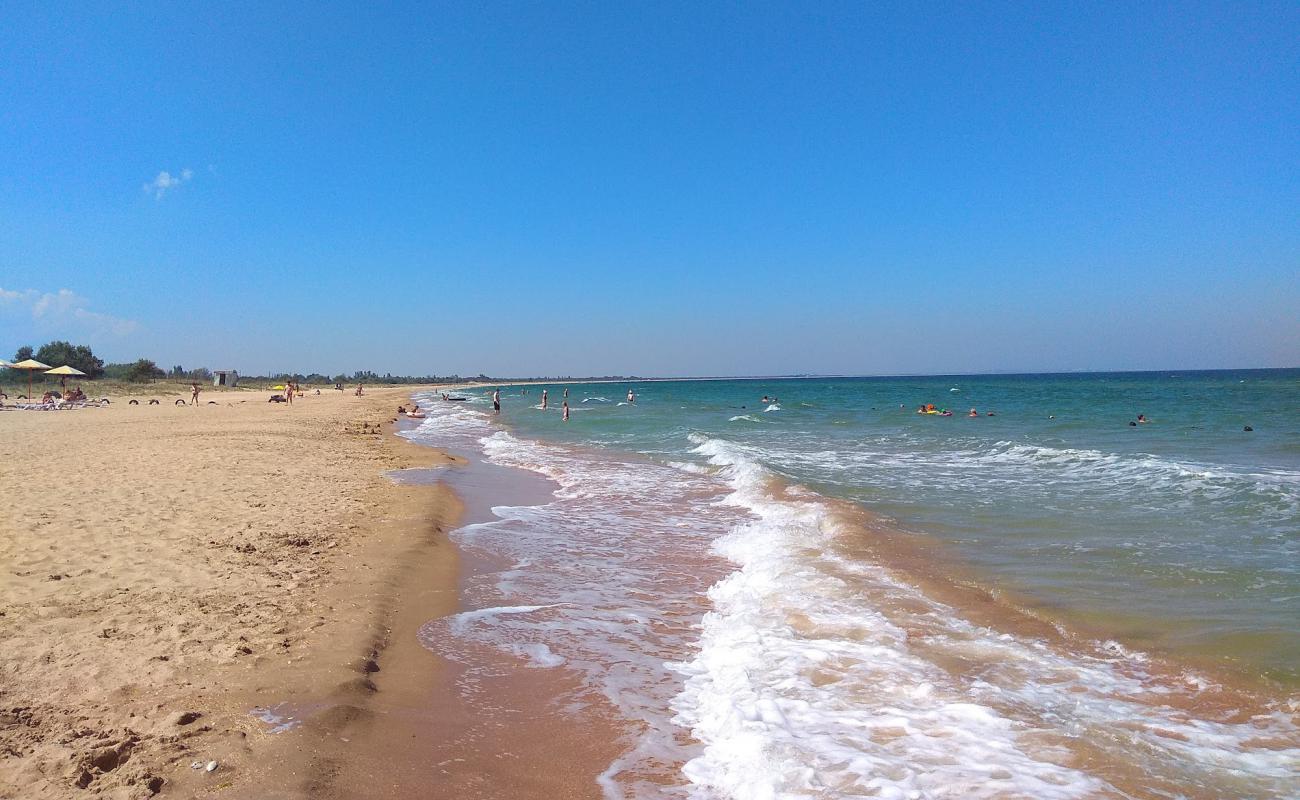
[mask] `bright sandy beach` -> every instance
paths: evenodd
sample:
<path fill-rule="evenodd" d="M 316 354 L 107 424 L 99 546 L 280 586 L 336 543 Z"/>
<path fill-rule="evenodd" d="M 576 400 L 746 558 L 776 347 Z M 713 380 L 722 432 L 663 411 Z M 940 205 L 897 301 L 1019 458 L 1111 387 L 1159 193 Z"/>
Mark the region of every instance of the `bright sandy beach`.
<path fill-rule="evenodd" d="M 215 791 L 233 797 L 257 780 L 263 797 L 273 788 L 292 796 L 327 795 L 332 773 L 299 731 L 293 750 L 267 762 L 274 727 L 249 713 L 252 708 L 330 697 L 335 708 L 334 732 L 363 716 L 378 684 L 431 679 L 438 666 L 433 654 L 413 648 L 414 668 L 379 677 L 402 595 L 413 626 L 453 605 L 455 561 L 442 535 L 458 511 L 454 498 L 438 487 L 396 485 L 384 472 L 447 461 L 438 451 L 409 445 L 389 433 L 396 408 L 411 391 L 374 388 L 361 397 L 332 391 L 287 405 L 269 404 L 259 391 L 204 394 L 218 404 L 192 407 L 115 404 L 102 410 L 0 413 L 0 703 L 0 798 L 193 796 Z"/>

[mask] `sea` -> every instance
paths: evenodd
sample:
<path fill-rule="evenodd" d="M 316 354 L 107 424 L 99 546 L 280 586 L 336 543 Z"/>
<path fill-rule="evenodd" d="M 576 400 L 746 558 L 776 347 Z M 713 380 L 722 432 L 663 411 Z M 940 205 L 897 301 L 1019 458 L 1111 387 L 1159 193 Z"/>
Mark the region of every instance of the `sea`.
<path fill-rule="evenodd" d="M 470 668 L 485 647 L 525 670 L 564 670 L 573 689 L 554 704 L 573 715 L 599 708 L 620 730 L 619 755 L 594 780 L 607 798 L 1300 798 L 1300 370 L 901 377 L 838 377 L 527 384 L 500 387 L 502 410 L 492 411 L 490 387 L 416 396 L 428 417 L 404 436 L 475 459 L 544 476 L 554 483 L 549 503 L 494 507 L 492 517 L 453 532 L 458 547 L 490 564 L 463 579 L 461 613 L 429 623 L 422 633 L 430 647 Z"/>

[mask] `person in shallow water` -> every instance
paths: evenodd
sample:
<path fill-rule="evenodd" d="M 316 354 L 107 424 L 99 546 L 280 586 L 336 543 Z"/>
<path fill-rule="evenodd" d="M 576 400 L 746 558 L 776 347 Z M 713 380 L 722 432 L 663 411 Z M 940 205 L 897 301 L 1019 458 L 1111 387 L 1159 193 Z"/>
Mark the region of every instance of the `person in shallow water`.
<path fill-rule="evenodd" d="M 1137 416 L 1136 422 L 1139 424 L 1144 424 L 1150 421 L 1145 417 L 1145 415 L 1140 413 Z"/>
<path fill-rule="evenodd" d="M 541 409 L 546 410 L 548 406 L 548 390 L 543 388 L 541 396 Z"/>
<path fill-rule="evenodd" d="M 564 399 L 562 407 L 562 420 L 565 422 L 569 421 L 570 415 L 570 411 L 569 406 L 566 399 L 565 401 Z"/>
<path fill-rule="evenodd" d="M 979 414 L 975 408 L 971 408 L 969 412 L 968 416 L 973 418 L 979 416 Z"/>
<path fill-rule="evenodd" d="M 492 396 L 494 411 L 499 412 L 501 409 L 500 398 L 500 394 L 499 389 L 493 391 Z"/>
<path fill-rule="evenodd" d="M 627 401 L 630 405 L 635 403 L 635 396 L 633 390 L 629 389 L 627 395 Z"/>

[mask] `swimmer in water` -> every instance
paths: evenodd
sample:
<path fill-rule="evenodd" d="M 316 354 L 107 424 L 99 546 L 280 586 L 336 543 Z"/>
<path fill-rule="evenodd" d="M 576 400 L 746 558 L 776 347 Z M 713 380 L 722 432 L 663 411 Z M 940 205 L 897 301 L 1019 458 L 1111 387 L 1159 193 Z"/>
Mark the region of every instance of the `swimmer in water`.
<path fill-rule="evenodd" d="M 564 422 L 568 422 L 570 417 L 570 409 L 566 399 L 562 405 L 562 419 Z"/>
<path fill-rule="evenodd" d="M 546 410 L 548 406 L 548 390 L 543 388 L 541 398 L 541 409 Z"/>
<path fill-rule="evenodd" d="M 630 405 L 635 403 L 635 396 L 633 390 L 629 389 L 627 395 L 627 401 Z"/>
<path fill-rule="evenodd" d="M 1138 414 L 1137 417 L 1136 422 L 1140 424 L 1144 424 L 1150 422 L 1143 414 Z"/>
<path fill-rule="evenodd" d="M 979 416 L 979 414 L 975 408 L 971 408 L 968 416 L 973 418 Z"/>

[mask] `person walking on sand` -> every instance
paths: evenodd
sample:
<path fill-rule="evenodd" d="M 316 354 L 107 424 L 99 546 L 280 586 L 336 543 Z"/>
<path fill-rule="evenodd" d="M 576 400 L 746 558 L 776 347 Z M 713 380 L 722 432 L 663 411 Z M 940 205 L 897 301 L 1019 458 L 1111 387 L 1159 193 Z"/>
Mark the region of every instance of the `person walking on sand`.
<path fill-rule="evenodd" d="M 562 407 L 562 419 L 564 422 L 568 422 L 570 417 L 570 409 L 566 399 L 565 401 L 564 399 Z"/>
<path fill-rule="evenodd" d="M 495 389 L 492 395 L 493 407 L 495 412 L 500 412 L 501 408 L 500 399 L 500 393 L 499 389 Z"/>
<path fill-rule="evenodd" d="M 546 410 L 548 406 L 548 390 L 543 388 L 541 396 L 541 409 Z"/>
<path fill-rule="evenodd" d="M 200 387 L 196 380 L 195 382 L 192 382 L 192 394 L 191 401 L 192 405 L 198 406 L 199 401 Z"/>

